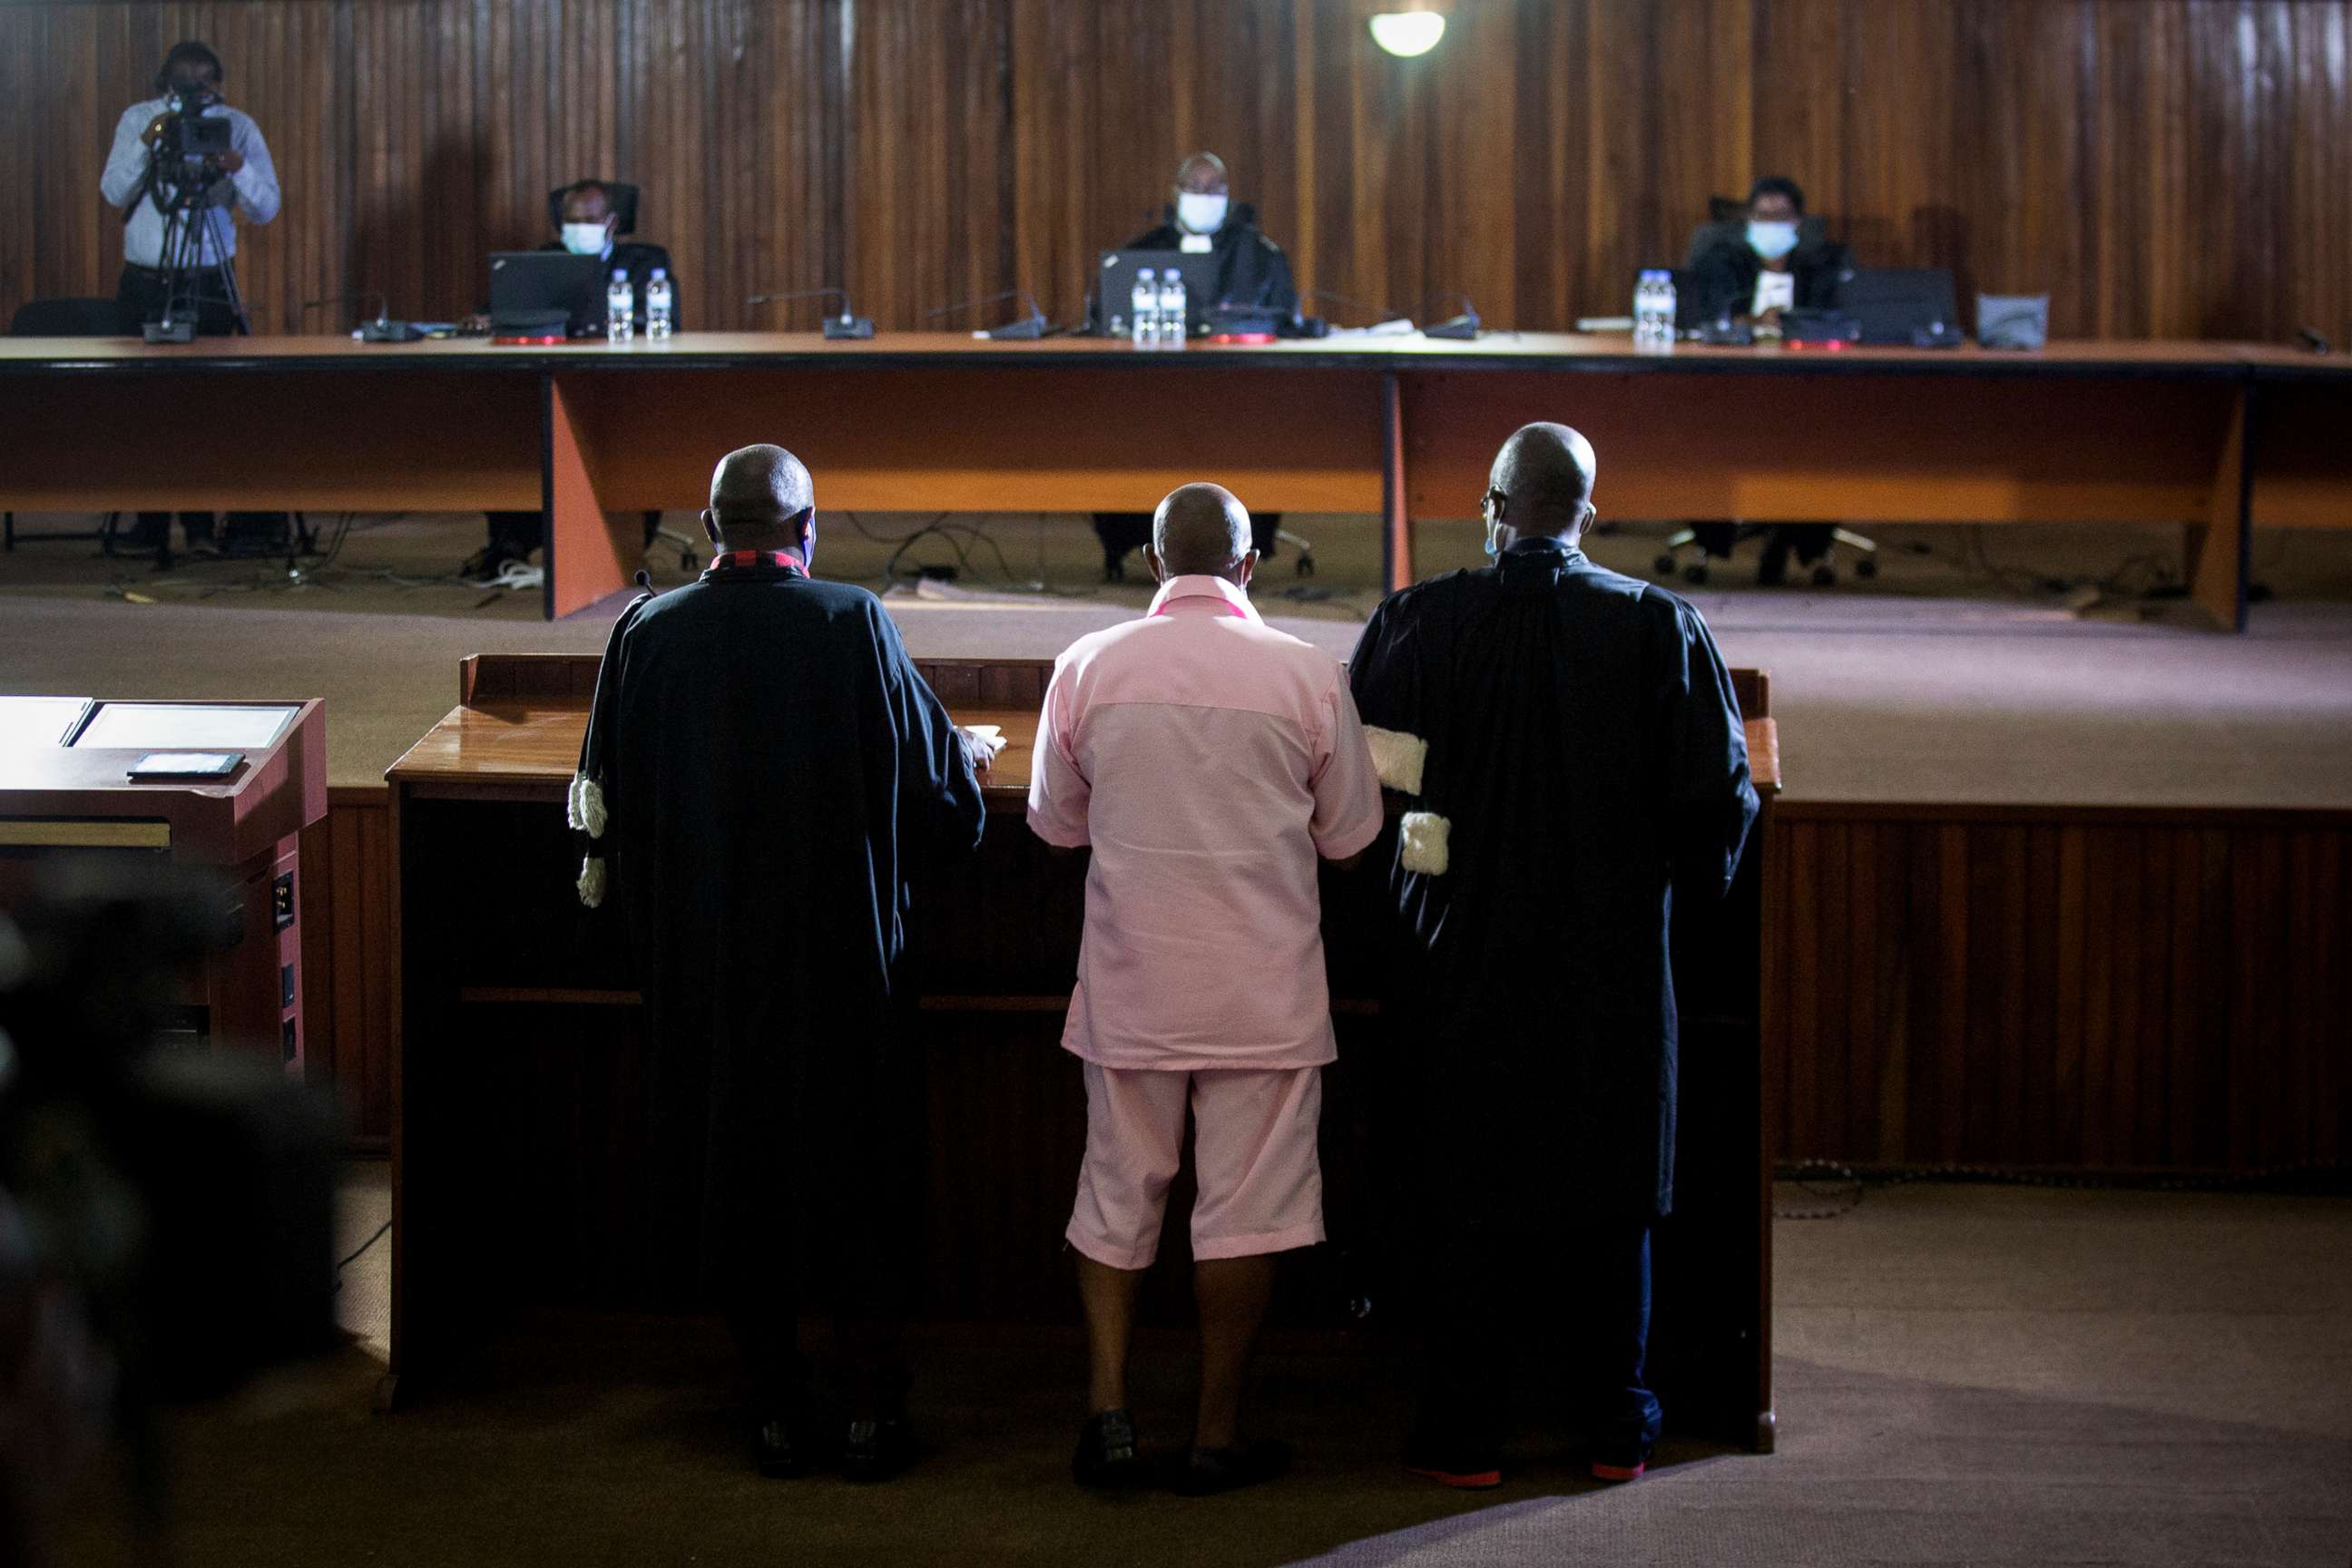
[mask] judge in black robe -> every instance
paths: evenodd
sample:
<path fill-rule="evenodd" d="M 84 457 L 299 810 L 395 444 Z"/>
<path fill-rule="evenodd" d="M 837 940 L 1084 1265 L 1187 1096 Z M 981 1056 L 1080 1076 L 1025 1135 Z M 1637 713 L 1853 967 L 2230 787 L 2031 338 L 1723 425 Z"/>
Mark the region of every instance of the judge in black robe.
<path fill-rule="evenodd" d="M 1192 302 L 1195 309 L 1235 308 L 1265 311 L 1288 321 L 1297 313 L 1297 290 L 1287 256 L 1258 226 L 1254 206 L 1231 202 L 1229 171 L 1216 153 L 1202 151 L 1187 157 L 1178 170 L 1161 224 L 1130 239 L 1123 249 L 1204 250 L 1216 258 L 1218 281 L 1213 298 Z M 1149 540 L 1152 514 L 1140 512 L 1097 512 L 1092 520 L 1104 553 L 1105 582 L 1123 582 L 1126 558 Z M 1281 512 L 1252 514 L 1253 547 L 1264 561 L 1278 554 Z M 1095 331 L 1127 302 L 1096 299 L 1092 302 Z"/>
<path fill-rule="evenodd" d="M 1583 1327 L 1571 1342 L 1596 1475 L 1637 1473 L 1658 1430 L 1658 1405 L 1642 1381 L 1648 1320 L 1648 1227 L 1672 1206 L 1677 1037 L 1667 933 L 1676 897 L 1712 905 L 1727 890 L 1757 808 L 1736 696 L 1702 617 L 1675 595 L 1598 567 L 1577 546 L 1591 518 L 1592 451 L 1573 430 L 1538 424 L 1515 435 L 1497 458 L 1486 505 L 1494 566 L 1440 577 L 1391 596 L 1372 616 L 1351 662 L 1351 685 L 1388 784 L 1412 797 L 1391 879 L 1402 930 L 1394 1046 L 1404 1119 L 1402 1181 L 1430 1346 L 1429 1382 L 1408 1465 L 1461 1486 L 1498 1479 L 1503 1311 L 1565 1246 Z"/>
<path fill-rule="evenodd" d="M 892 621 L 870 593 L 807 575 L 814 532 L 810 479 L 788 452 L 750 447 L 720 463 L 704 521 L 719 553 L 698 583 L 632 604 L 614 629 L 604 661 L 572 802 L 572 824 L 586 836 L 583 900 L 625 906 L 641 970 L 653 1063 L 654 1207 L 663 1241 L 662 1275 L 723 1300 L 751 1359 L 757 1458 L 769 1473 L 793 1473 L 816 1440 L 793 1330 L 804 1293 L 830 1307 L 846 1369 L 853 1468 L 863 1443 L 869 1475 L 904 1458 L 903 1387 L 893 1330 L 916 1233 L 921 1106 L 915 1090 L 908 929 L 918 876 L 977 847 L 984 812 L 968 742 L 911 664 Z"/>

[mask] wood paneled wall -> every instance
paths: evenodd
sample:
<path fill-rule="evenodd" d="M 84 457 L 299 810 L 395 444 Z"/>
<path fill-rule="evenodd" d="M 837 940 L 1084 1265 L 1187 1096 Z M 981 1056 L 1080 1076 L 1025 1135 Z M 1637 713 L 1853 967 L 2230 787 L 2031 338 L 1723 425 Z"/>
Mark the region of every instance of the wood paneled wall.
<path fill-rule="evenodd" d="M 2352 814 L 1853 805 L 1782 802 L 1769 842 L 1764 960 L 1767 1117 L 1775 1157 L 1874 1163 L 2254 1171 L 2352 1158 Z"/>
<path fill-rule="evenodd" d="M 1794 174 L 1864 262 L 1955 266 L 1964 290 L 2051 292 L 2054 331 L 2066 335 L 2279 337 L 2305 321 L 2339 336 L 2352 324 L 2352 0 L 1459 0 L 1444 43 L 1420 61 L 1390 59 L 1365 35 L 1362 0 L 0 0 L 0 314 L 27 297 L 112 291 L 121 226 L 95 193 L 111 128 L 177 37 L 205 37 L 226 57 L 231 98 L 260 121 L 286 184 L 284 215 L 247 239 L 245 278 L 262 330 L 294 331 L 304 301 L 347 289 L 385 289 L 400 313 L 442 319 L 479 302 L 486 252 L 542 239 L 544 191 L 583 173 L 607 173 L 646 187 L 643 234 L 672 247 L 688 326 L 813 325 L 818 307 L 747 310 L 745 294 L 846 284 L 885 329 L 918 327 L 939 306 L 1021 285 L 1058 320 L 1074 312 L 1097 250 L 1136 231 L 1183 151 L 1218 148 L 1308 286 L 1421 314 L 1465 291 L 1495 325 L 1542 330 L 1624 305 L 1633 269 L 1678 257 L 1707 199 L 1766 171 Z M 1002 305 L 941 317 L 950 326 L 1000 319 Z"/>
<path fill-rule="evenodd" d="M 299 882 L 302 931 L 306 1068 L 310 1080 L 333 1088 L 358 1149 L 380 1153 L 389 1148 L 392 1088 L 392 974 L 395 935 L 392 923 L 393 865 L 387 793 L 378 786 L 331 789 L 329 816 L 302 833 Z"/>

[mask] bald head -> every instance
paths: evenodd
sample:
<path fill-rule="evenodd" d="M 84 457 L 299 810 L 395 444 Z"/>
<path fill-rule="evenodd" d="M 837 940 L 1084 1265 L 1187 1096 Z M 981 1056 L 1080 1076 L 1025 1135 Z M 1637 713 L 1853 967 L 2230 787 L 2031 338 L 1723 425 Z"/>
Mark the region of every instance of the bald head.
<path fill-rule="evenodd" d="M 1167 577 L 1208 574 L 1244 585 L 1255 562 L 1249 515 L 1240 500 L 1224 488 L 1208 482 L 1183 485 L 1165 497 L 1155 513 L 1152 527 L 1152 549 L 1160 569 Z"/>
<path fill-rule="evenodd" d="M 789 547 L 813 532 L 813 516 L 803 520 L 798 514 L 814 511 L 813 480 L 804 466 L 791 453 L 779 446 L 761 444 L 732 451 L 719 462 L 712 477 L 706 523 L 715 542 L 728 547 L 757 549 Z"/>
<path fill-rule="evenodd" d="M 1503 497 L 1503 516 L 1515 537 L 1557 537 L 1580 533 L 1589 519 L 1598 462 L 1591 444 L 1575 429 L 1555 423 L 1534 423 L 1521 427 L 1503 444 L 1491 470 L 1490 488 Z"/>

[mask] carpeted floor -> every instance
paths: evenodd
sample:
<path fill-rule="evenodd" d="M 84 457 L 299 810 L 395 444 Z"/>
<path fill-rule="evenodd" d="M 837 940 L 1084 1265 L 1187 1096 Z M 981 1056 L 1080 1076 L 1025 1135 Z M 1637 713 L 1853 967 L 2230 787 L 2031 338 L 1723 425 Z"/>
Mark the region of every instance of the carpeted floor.
<path fill-rule="evenodd" d="M 1255 1420 L 1299 1443 L 1299 1469 L 1281 1484 L 1221 1500 L 1098 1499 L 1073 1489 L 1065 1470 L 1082 1384 L 1072 1331 L 936 1331 L 919 1341 L 918 1407 L 932 1452 L 887 1489 L 758 1480 L 738 1455 L 727 1414 L 725 1347 L 705 1326 L 628 1327 L 514 1347 L 482 1387 L 386 1418 L 364 1414 L 377 1346 L 364 1343 L 330 1372 L 181 1422 L 176 1436 L 181 1560 L 189 1566 L 362 1562 L 427 1565 L 651 1563 L 1534 1564 L 2343 1564 L 2352 1553 L 2352 1202 L 2336 1199 L 1916 1185 L 1878 1191 L 1843 1216 L 1777 1226 L 1780 1452 L 1762 1458 L 1669 1441 L 1653 1475 L 1628 1489 L 1600 1489 L 1563 1462 L 1530 1408 L 1505 1489 L 1466 1497 L 1411 1480 L 1393 1463 L 1406 1407 L 1385 1354 L 1279 1348 L 1266 1358 Z M 1150 1339 L 1138 1400 L 1147 1436 L 1175 1436 L 1190 1371 L 1181 1340 Z M 386 1254 L 381 1241 L 345 1272 L 346 1323 L 380 1334 Z M 105 1488 L 89 1486 L 74 1562 L 111 1564 L 127 1552 Z M 384 1214 L 381 1168 L 360 1169 L 344 1223 L 355 1247 Z"/>
<path fill-rule="evenodd" d="M 2284 805 L 2352 805 L 2352 533 L 2261 539 L 2256 576 L 2276 591 L 2242 637 L 2221 637 L 2179 625 L 2179 604 L 2117 595 L 2079 611 L 2051 584 L 2153 581 L 2179 540 L 2141 530 L 2005 531 L 1913 528 L 1881 531 L 1885 569 L 1876 582 L 1769 591 L 1722 585 L 1753 571 L 1752 554 L 1693 589 L 1732 661 L 1771 669 L 1790 797 L 1826 800 Z M 86 544 L 27 545 L 0 562 L 0 690 L 186 698 L 325 697 L 331 775 L 337 784 L 368 784 L 454 702 L 456 660 L 472 651 L 601 649 L 610 609 L 548 626 L 537 618 L 538 595 L 466 587 L 446 574 L 481 537 L 478 519 L 425 516 L 362 520 L 331 567 L 296 584 L 278 567 L 203 562 L 159 577 L 140 563 L 93 560 Z M 907 560 L 961 565 L 963 579 L 938 597 L 892 595 L 893 610 L 918 654 L 1051 656 L 1081 633 L 1137 613 L 1147 589 L 1099 585 L 1099 552 L 1080 520 L 990 520 L 991 547 L 935 536 L 908 548 Z M 1377 551 L 1368 519 L 1297 518 L 1290 524 L 1316 540 L 1317 575 L 1294 577 L 1295 549 L 1267 564 L 1257 595 L 1269 617 L 1344 657 L 1376 596 Z M 897 540 L 928 519 L 834 520 L 821 543 L 820 570 L 879 587 Z M 1475 530 L 1429 523 L 1417 530 L 1418 563 L 1429 573 L 1476 561 Z M 1645 574 L 1657 531 L 1633 529 L 1593 543 L 1604 563 Z M 681 578 L 674 552 L 648 557 L 663 581 Z"/>

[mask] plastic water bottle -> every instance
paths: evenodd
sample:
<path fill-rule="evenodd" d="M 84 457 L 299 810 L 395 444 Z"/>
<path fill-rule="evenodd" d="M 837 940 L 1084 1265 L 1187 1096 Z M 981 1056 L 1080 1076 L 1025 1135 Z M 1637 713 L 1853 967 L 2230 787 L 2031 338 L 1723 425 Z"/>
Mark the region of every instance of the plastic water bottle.
<path fill-rule="evenodd" d="M 646 330 L 649 340 L 666 340 L 672 335 L 674 323 L 673 289 L 665 268 L 656 268 L 651 271 L 646 289 Z"/>
<path fill-rule="evenodd" d="M 634 292 L 625 269 L 614 268 L 607 290 L 607 342 L 614 344 L 626 343 L 632 340 L 634 329 Z"/>
<path fill-rule="evenodd" d="M 1641 352 L 1664 351 L 1672 348 L 1675 335 L 1675 297 L 1669 271 L 1652 269 L 1641 273 L 1634 299 L 1634 347 Z"/>
<path fill-rule="evenodd" d="M 1186 290 L 1181 272 L 1173 268 L 1163 270 L 1160 293 L 1160 339 L 1165 346 L 1182 348 L 1187 342 L 1189 327 Z"/>
<path fill-rule="evenodd" d="M 1142 268 L 1138 271 L 1130 300 L 1130 311 L 1132 342 L 1138 348 L 1156 346 L 1158 336 L 1159 290 L 1154 268 Z"/>

